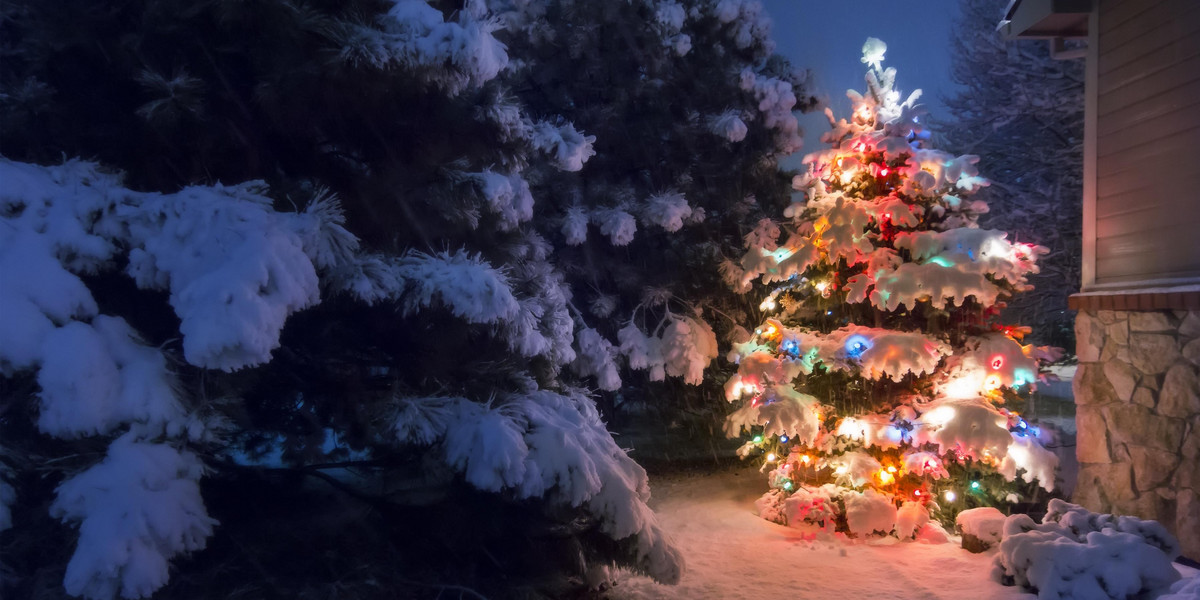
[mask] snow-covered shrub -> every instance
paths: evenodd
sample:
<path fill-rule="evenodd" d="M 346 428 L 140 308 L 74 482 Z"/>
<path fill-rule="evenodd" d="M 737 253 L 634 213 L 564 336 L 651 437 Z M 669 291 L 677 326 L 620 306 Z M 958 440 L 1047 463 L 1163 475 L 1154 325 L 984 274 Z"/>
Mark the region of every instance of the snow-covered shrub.
<path fill-rule="evenodd" d="M 1040 526 L 1026 515 L 1011 515 L 1004 523 L 1003 537 L 993 570 L 993 578 L 1007 585 L 1016 585 L 1049 599 L 1126 599 L 1164 590 L 1181 577 L 1171 564 L 1178 553 L 1178 542 L 1157 522 L 1090 512 L 1084 508 L 1052 498 L 1047 515 Z"/>

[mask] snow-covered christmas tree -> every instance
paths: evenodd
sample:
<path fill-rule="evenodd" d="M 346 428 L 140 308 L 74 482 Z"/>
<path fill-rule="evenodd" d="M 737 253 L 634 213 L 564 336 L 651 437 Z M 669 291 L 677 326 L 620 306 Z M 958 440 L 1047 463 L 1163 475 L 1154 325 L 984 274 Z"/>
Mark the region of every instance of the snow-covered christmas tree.
<path fill-rule="evenodd" d="M 726 398 L 741 405 L 726 422 L 728 435 L 750 434 L 740 453 L 762 459 L 772 489 L 757 503 L 763 518 L 795 524 L 809 522 L 862 535 L 878 532 L 907 538 L 918 534 L 932 517 L 949 523 L 961 508 L 1017 503 L 1034 484 L 1053 491 L 1057 458 L 1041 444 L 1048 434 L 1026 421 L 1016 409 L 1038 379 L 1040 363 L 1056 358 L 1054 350 L 1019 343 L 1027 329 L 995 323 L 1004 300 L 1024 290 L 1043 248 L 1009 241 L 1005 232 L 978 228 L 976 221 L 988 208 L 969 196 L 987 182 L 975 170 L 976 156 L 955 156 L 928 147 L 919 90 L 904 98 L 895 86 L 895 69 L 882 67 L 886 44 L 871 37 L 863 47 L 867 92 L 848 91 L 854 114 L 839 121 L 826 109 L 833 129 L 822 138 L 830 147 L 805 156 L 805 171 L 793 181 L 799 194 L 780 222 L 765 220 L 745 238 L 748 250 L 740 264 L 729 262 L 723 267 L 730 284 L 749 290 L 756 279 L 768 287 L 760 307 L 768 317 L 729 354 L 739 370 L 726 384 Z"/>

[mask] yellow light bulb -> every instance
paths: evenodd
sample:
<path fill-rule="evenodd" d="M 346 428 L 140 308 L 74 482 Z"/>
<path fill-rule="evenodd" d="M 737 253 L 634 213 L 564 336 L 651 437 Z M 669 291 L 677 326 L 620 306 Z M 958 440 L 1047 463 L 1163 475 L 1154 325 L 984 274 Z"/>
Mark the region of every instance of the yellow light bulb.
<path fill-rule="evenodd" d="M 887 468 L 887 472 L 892 473 L 894 473 L 893 474 L 897 472 L 897 468 L 894 466 L 888 466 Z"/>

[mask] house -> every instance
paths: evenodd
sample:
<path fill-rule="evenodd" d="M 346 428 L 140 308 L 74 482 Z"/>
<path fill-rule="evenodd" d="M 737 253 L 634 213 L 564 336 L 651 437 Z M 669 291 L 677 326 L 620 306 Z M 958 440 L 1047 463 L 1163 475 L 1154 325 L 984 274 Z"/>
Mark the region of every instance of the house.
<path fill-rule="evenodd" d="M 1195 0 L 1011 0 L 1000 29 L 1009 39 L 1046 39 L 1059 59 L 1086 59 L 1082 282 L 1069 301 L 1075 311 L 1079 366 L 1074 383 L 1080 468 L 1074 500 L 1092 510 L 1131 514 L 1160 521 L 1179 537 L 1187 557 L 1200 560 L 1200 281 L 1200 164 L 1195 147 L 1200 140 L 1200 3 Z"/>

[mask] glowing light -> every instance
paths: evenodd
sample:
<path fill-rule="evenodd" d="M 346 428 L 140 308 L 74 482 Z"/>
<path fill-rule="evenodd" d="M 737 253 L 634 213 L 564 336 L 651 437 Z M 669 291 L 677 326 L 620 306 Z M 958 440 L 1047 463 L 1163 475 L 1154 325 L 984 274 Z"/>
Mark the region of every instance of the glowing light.
<path fill-rule="evenodd" d="M 782 247 L 775 250 L 772 254 L 774 259 L 778 264 L 789 258 L 795 253 L 794 249 L 786 247 Z"/>
<path fill-rule="evenodd" d="M 989 391 L 995 390 L 1001 387 L 1002 381 L 998 374 L 991 374 L 985 379 L 984 384 L 985 389 Z"/>
<path fill-rule="evenodd" d="M 866 350 L 870 349 L 871 345 L 870 341 L 864 336 L 856 334 L 849 337 L 845 343 L 845 349 L 848 355 L 855 358 L 860 357 Z"/>
<path fill-rule="evenodd" d="M 968 376 L 956 379 L 943 387 L 942 391 L 945 396 L 951 398 L 968 398 L 978 395 L 978 380 L 972 377 Z"/>
<path fill-rule="evenodd" d="M 848 468 L 844 465 L 840 465 L 842 466 L 838 466 L 835 470 L 835 473 L 839 475 L 844 475 L 848 470 Z"/>
<path fill-rule="evenodd" d="M 782 443 L 786 444 L 789 440 L 790 438 L 786 435 L 781 435 L 779 438 L 779 442 Z"/>
<path fill-rule="evenodd" d="M 822 281 L 821 282 L 817 282 L 814 286 L 818 291 L 823 293 L 828 287 L 828 282 Z"/>
<path fill-rule="evenodd" d="M 880 177 L 886 177 L 888 176 L 890 172 L 889 168 L 885 167 L 884 167 L 879 170 Z"/>
<path fill-rule="evenodd" d="M 760 435 L 753 437 L 753 443 L 758 444 L 762 443 L 763 439 L 764 438 Z"/>
<path fill-rule="evenodd" d="M 980 482 L 976 481 L 972 481 L 970 484 L 970 488 L 973 490 L 978 490 L 982 487 L 981 486 Z"/>
<path fill-rule="evenodd" d="M 812 459 L 810 455 L 805 454 L 800 457 L 800 461 L 806 465 L 810 463 Z"/>
<path fill-rule="evenodd" d="M 939 426 L 944 425 L 953 419 L 956 413 L 955 407 L 943 405 L 933 409 L 923 414 L 920 418 L 924 423 L 935 426 Z"/>
<path fill-rule="evenodd" d="M 767 298 L 761 303 L 759 307 L 760 311 L 771 311 L 777 308 L 776 302 L 771 298 Z"/>
<path fill-rule="evenodd" d="M 886 470 L 890 473 L 894 474 L 898 471 L 897 467 L 893 466 L 888 466 Z"/>
<path fill-rule="evenodd" d="M 947 502 L 955 502 L 957 495 L 951 490 L 946 490 L 943 495 Z"/>
<path fill-rule="evenodd" d="M 766 461 L 770 463 L 775 462 L 777 458 L 776 454 L 772 453 L 768 453 L 766 457 Z"/>
<path fill-rule="evenodd" d="M 917 497 L 920 497 L 922 494 L 921 490 L 919 489 L 915 490 L 914 489 L 913 495 Z"/>
<path fill-rule="evenodd" d="M 1012 386 L 1015 388 L 1035 380 L 1035 376 L 1032 371 L 1025 369 L 1014 369 L 1014 379 Z"/>
<path fill-rule="evenodd" d="M 891 213 L 884 213 L 882 216 L 883 220 L 886 221 L 891 219 Z"/>
<path fill-rule="evenodd" d="M 947 268 L 955 266 L 954 262 L 944 257 L 940 256 L 936 256 L 928 261 L 930 263 L 935 264 L 939 266 Z"/>
<path fill-rule="evenodd" d="M 792 482 L 790 481 L 788 481 L 784 483 L 782 487 L 787 491 L 791 491 L 792 490 L 794 486 Z"/>
<path fill-rule="evenodd" d="M 885 470 L 881 470 L 878 474 L 878 478 L 883 485 L 888 485 L 894 482 L 895 478 L 892 474 Z"/>
<path fill-rule="evenodd" d="M 998 370 L 1002 367 L 1004 363 L 1004 359 L 1002 355 L 996 355 L 992 357 L 990 364 L 993 370 Z"/>

